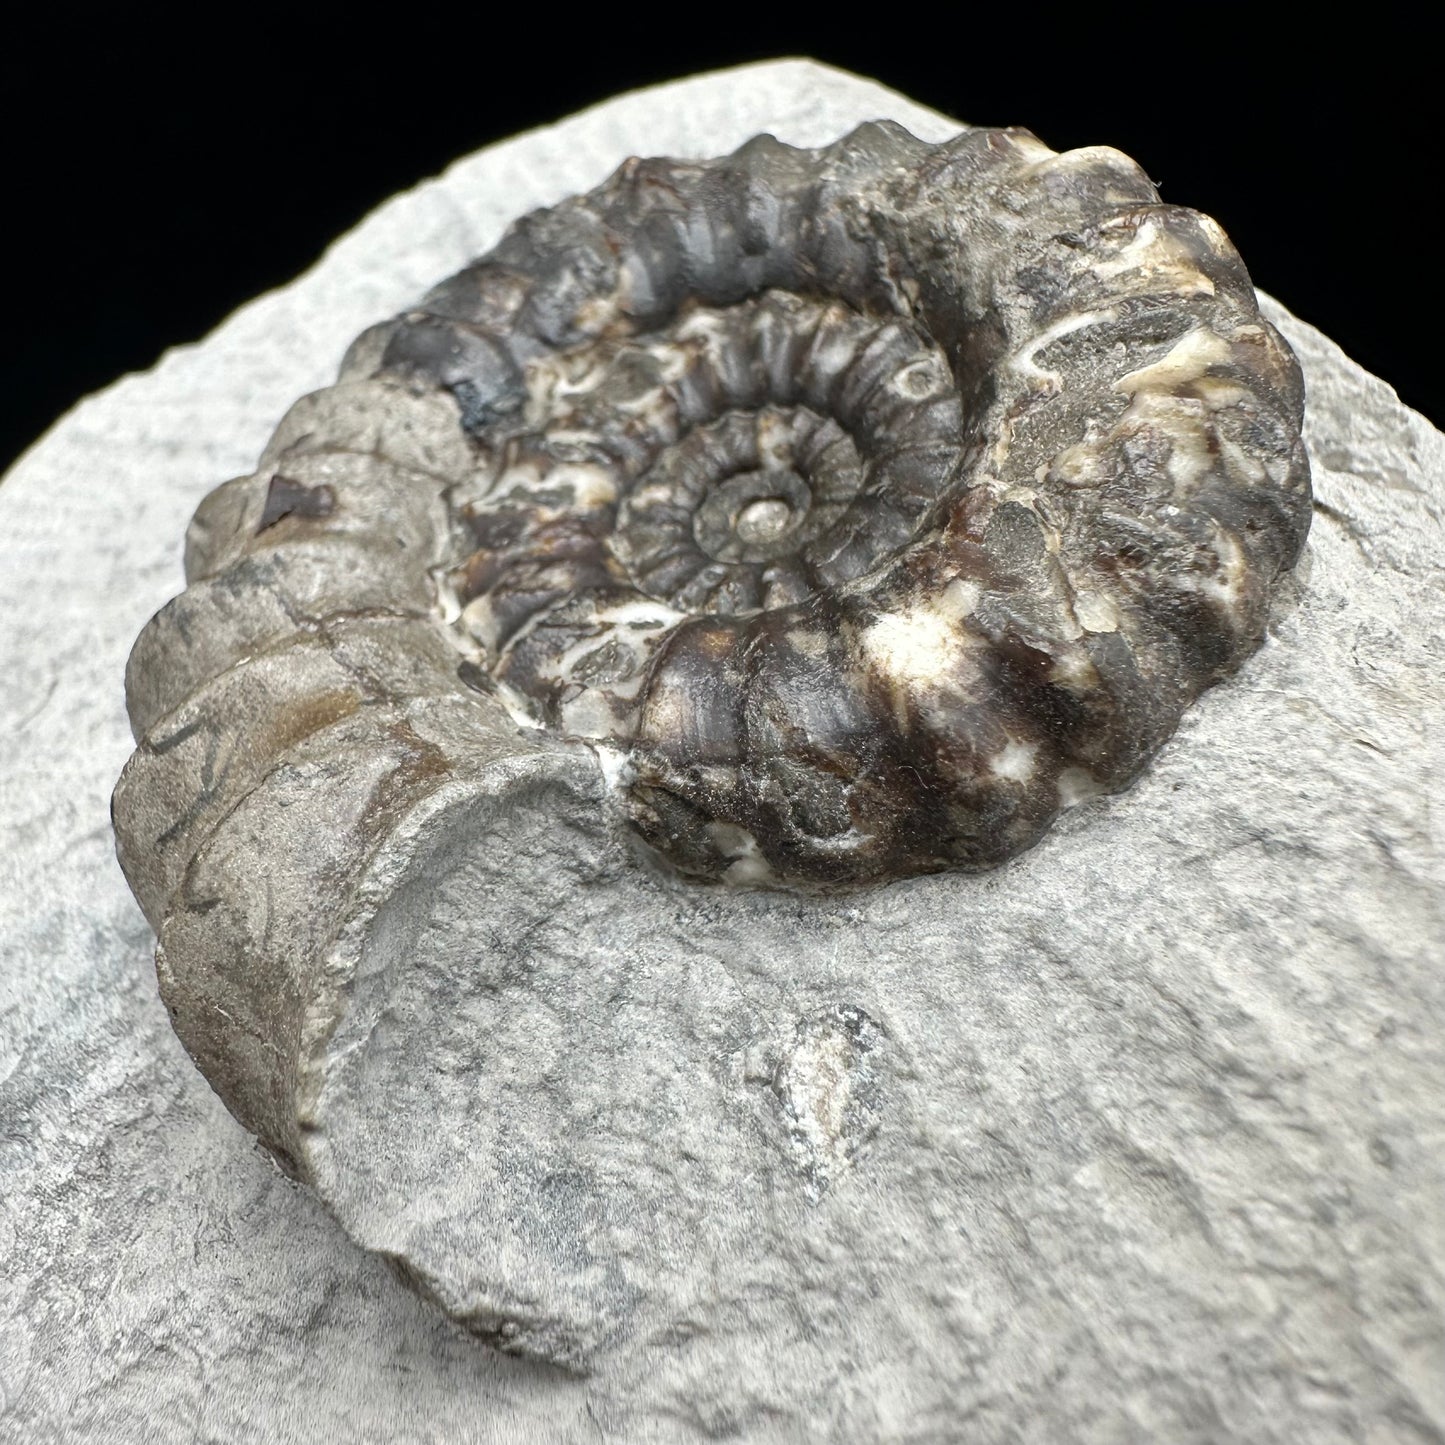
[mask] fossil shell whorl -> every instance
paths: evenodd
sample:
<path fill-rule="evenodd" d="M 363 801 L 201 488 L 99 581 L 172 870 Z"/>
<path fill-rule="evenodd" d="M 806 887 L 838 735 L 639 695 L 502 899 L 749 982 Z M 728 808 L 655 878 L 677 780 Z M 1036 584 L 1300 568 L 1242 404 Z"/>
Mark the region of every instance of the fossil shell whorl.
<path fill-rule="evenodd" d="M 934 146 L 880 122 L 815 152 L 760 137 L 718 162 L 630 161 L 596 191 L 523 218 L 492 252 L 353 345 L 338 386 L 297 403 L 254 474 L 220 488 L 199 510 L 188 541 L 188 590 L 148 626 L 132 656 L 127 689 L 138 738 L 164 727 L 165 715 L 235 691 L 258 716 L 231 720 L 214 757 L 189 771 L 146 741 L 117 799 L 157 823 L 157 838 L 122 839 L 122 856 L 155 920 L 238 777 L 253 787 L 290 746 L 353 710 L 443 696 L 495 732 L 500 699 L 549 732 L 617 750 L 625 808 L 643 835 L 687 874 L 732 880 L 834 885 L 997 862 L 1034 842 L 1063 804 L 1131 781 L 1203 688 L 1231 671 L 1261 640 L 1271 584 L 1297 557 L 1310 517 L 1299 370 L 1261 316 L 1242 263 L 1213 221 L 1160 200 L 1137 165 L 1103 147 L 1057 155 L 1026 132 L 973 130 Z M 409 681 L 385 684 L 342 664 L 338 687 L 319 679 L 364 626 L 411 654 Z M 233 753 L 250 767 L 206 781 Z"/>
<path fill-rule="evenodd" d="M 485 672 L 547 728 L 626 749 L 626 806 L 644 836 L 686 872 L 741 881 L 836 883 L 995 863 L 1034 842 L 1064 803 L 1130 782 L 1200 690 L 1234 669 L 1262 638 L 1270 583 L 1298 556 L 1310 515 L 1298 369 L 1258 309 L 1243 266 L 1216 225 L 1159 197 L 1135 164 L 1105 148 L 1056 155 L 1025 132 L 978 131 L 929 147 L 892 125 L 870 125 L 822 152 L 799 152 L 763 136 L 717 163 L 631 161 L 597 191 L 521 221 L 496 249 L 360 348 L 361 365 L 450 390 L 488 464 L 451 498 L 469 553 L 447 578 Z"/>
<path fill-rule="evenodd" d="M 479 908 L 550 916 L 551 898 L 509 896 L 510 849 L 557 850 L 527 866 L 534 881 L 562 857 L 617 858 L 608 787 L 643 836 L 687 875 L 738 882 L 836 886 L 999 862 L 1037 839 L 1063 805 L 1135 778 L 1201 690 L 1236 667 L 1262 640 L 1271 585 L 1297 558 L 1310 518 L 1299 373 L 1217 225 L 1159 198 L 1133 162 L 1105 148 L 1057 155 L 1025 132 L 969 130 L 938 146 L 876 123 L 816 152 L 761 137 L 719 162 L 631 161 L 598 190 L 520 220 L 494 251 L 352 346 L 337 385 L 301 399 L 282 421 L 253 474 L 221 485 L 199 507 L 186 539 L 187 589 L 152 618 L 131 653 L 126 698 L 138 745 L 113 796 L 118 857 L 158 936 L 158 974 L 177 1032 L 230 1109 L 299 1175 L 318 1183 L 349 1167 L 326 1121 L 341 1055 L 331 1049 L 359 981 L 409 965 L 415 940 L 456 922 L 427 889 L 460 856 L 481 880 Z M 505 1324 L 510 1347 L 569 1362 L 585 1358 L 614 1326 L 512 1288 L 510 1255 L 487 1279 L 480 1329 Z"/>

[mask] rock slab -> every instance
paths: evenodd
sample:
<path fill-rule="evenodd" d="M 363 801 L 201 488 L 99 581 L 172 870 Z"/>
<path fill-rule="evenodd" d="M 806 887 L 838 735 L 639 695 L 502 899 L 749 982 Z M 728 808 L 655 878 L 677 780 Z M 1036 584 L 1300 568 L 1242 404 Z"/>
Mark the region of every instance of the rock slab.
<path fill-rule="evenodd" d="M 372 215 L 303 279 L 245 308 L 207 340 L 81 404 L 0 485 L 0 749 L 0 1440 L 457 1440 L 1428 1440 L 1445 1438 L 1445 815 L 1433 794 L 1445 762 L 1445 441 L 1282 307 L 1268 309 L 1305 365 L 1317 512 L 1308 552 L 1260 655 L 1202 702 L 1135 790 L 1076 809 L 1041 847 L 993 875 L 921 879 L 831 904 L 681 892 L 631 867 L 605 831 L 574 830 L 568 886 L 527 864 L 566 797 L 530 797 L 501 857 L 483 847 L 436 858 L 395 892 L 396 948 L 379 928 L 338 1039 L 323 1188 L 340 1223 L 280 1173 L 230 1118 L 177 1044 L 155 990 L 150 934 L 114 864 L 105 800 L 130 747 L 119 680 L 139 626 L 179 585 L 179 541 L 193 506 L 216 481 L 248 471 L 290 401 L 328 382 L 348 339 L 490 245 L 513 215 L 593 185 L 630 152 L 715 155 L 762 129 L 813 146 L 880 115 L 939 140 L 954 124 L 872 84 L 803 62 L 778 62 L 644 92 L 480 153 Z M 380 1255 L 475 1319 L 563 1318 L 589 1358 L 586 1377 L 489 1350 L 403 1286 Z M 474 927 L 477 897 L 499 901 L 487 937 Z"/>

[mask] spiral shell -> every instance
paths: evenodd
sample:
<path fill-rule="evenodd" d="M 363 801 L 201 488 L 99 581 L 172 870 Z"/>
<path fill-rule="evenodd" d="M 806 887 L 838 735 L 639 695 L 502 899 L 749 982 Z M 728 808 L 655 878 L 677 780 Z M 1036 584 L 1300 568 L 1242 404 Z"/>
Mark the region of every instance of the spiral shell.
<path fill-rule="evenodd" d="M 1300 376 L 1290 351 L 1261 315 L 1242 263 L 1214 222 L 1159 198 L 1135 163 L 1104 147 L 1056 155 L 1024 130 L 971 130 L 937 146 L 878 122 L 814 152 L 761 136 L 713 163 L 632 159 L 599 189 L 523 218 L 489 254 L 353 345 L 338 387 L 300 404 L 279 430 L 256 476 L 222 488 L 199 511 L 187 553 L 193 587 L 141 637 L 129 675 L 138 734 L 265 641 L 345 618 L 410 619 L 390 646 L 415 655 L 407 687 L 491 695 L 522 721 L 591 744 L 611 760 L 627 813 L 645 839 L 687 875 L 746 883 L 840 885 L 998 862 L 1034 843 L 1063 805 L 1132 781 L 1200 690 L 1234 670 L 1262 639 L 1271 585 L 1298 557 L 1311 511 Z"/>
<path fill-rule="evenodd" d="M 1134 163 L 1106 148 L 1057 155 L 1024 131 L 971 130 L 929 146 L 892 124 L 871 124 L 816 152 L 761 137 L 714 163 L 631 160 L 598 190 L 520 220 L 494 251 L 352 346 L 337 385 L 302 399 L 281 422 L 254 474 L 222 485 L 201 504 L 186 539 L 187 589 L 146 625 L 130 657 L 126 696 L 138 746 L 114 792 L 119 861 L 159 937 L 157 972 L 177 1033 L 231 1110 L 344 1214 L 345 1027 L 367 980 L 406 970 L 439 937 L 487 941 L 549 911 L 536 881 L 614 867 L 643 893 L 652 886 L 618 846 L 621 816 L 686 876 L 829 889 L 939 869 L 989 867 L 1035 842 L 1062 806 L 1133 780 L 1202 689 L 1231 672 L 1262 640 L 1272 585 L 1300 553 L 1311 510 L 1299 372 L 1216 224 L 1160 200 Z M 576 1301 L 521 1312 L 503 1275 L 474 1325 L 505 1316 L 510 1348 L 581 1359 L 608 1330 Z M 438 878 L 474 878 L 460 920 Z M 353 1218 L 346 1227 L 385 1250 L 392 1236 Z"/>
<path fill-rule="evenodd" d="M 492 252 L 358 348 L 356 368 L 450 392 L 485 465 L 448 497 L 467 555 L 444 576 L 476 665 L 522 713 L 550 729 L 620 750 L 626 809 L 646 839 L 688 874 L 742 881 L 836 884 L 996 863 L 1033 843 L 1068 801 L 1128 784 L 1173 729 L 1185 705 L 1259 645 L 1272 582 L 1297 558 L 1310 518 L 1300 376 L 1288 349 L 1259 313 L 1244 267 L 1213 221 L 1160 200 L 1135 164 L 1102 147 L 1057 156 L 1024 131 L 975 131 L 936 147 L 880 123 L 814 153 L 761 137 L 719 162 L 631 161 L 598 190 L 522 220 Z"/>

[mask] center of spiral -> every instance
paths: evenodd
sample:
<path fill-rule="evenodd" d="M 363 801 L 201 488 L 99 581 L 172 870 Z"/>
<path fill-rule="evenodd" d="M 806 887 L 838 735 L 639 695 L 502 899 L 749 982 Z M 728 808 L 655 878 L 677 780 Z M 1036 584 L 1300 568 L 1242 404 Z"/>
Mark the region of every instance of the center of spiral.
<path fill-rule="evenodd" d="M 763 562 L 784 554 L 793 547 L 798 529 L 808 514 L 813 500 L 810 487 L 796 469 L 785 465 L 775 465 L 739 472 L 711 486 L 694 515 L 694 537 L 701 551 L 717 561 L 730 563 Z"/>
<path fill-rule="evenodd" d="M 787 501 L 777 497 L 760 498 L 748 504 L 739 512 L 734 529 L 743 543 L 765 543 L 776 540 L 788 527 L 793 517 L 793 510 Z"/>

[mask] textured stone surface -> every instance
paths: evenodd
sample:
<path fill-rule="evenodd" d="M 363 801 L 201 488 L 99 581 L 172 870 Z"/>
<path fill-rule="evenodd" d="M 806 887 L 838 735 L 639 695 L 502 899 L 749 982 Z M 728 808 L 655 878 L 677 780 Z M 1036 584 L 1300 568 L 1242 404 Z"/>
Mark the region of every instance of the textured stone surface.
<path fill-rule="evenodd" d="M 1445 443 L 1307 325 L 1269 309 L 1304 363 L 1318 515 L 1303 564 L 1260 655 L 1202 702 L 1132 793 L 1076 808 L 1037 850 L 985 878 L 930 877 L 829 906 L 682 893 L 627 866 L 604 833 L 571 830 L 572 886 L 529 866 L 529 836 L 553 859 L 566 789 L 532 797 L 519 779 L 504 848 L 453 848 L 413 875 L 367 940 L 328 1082 L 323 1184 L 351 1235 L 375 1247 L 477 1268 L 457 1285 L 485 1317 L 503 1284 L 600 1351 L 587 1380 L 488 1351 L 411 1293 L 267 1160 L 204 1084 L 173 1036 L 155 990 L 150 935 L 113 862 L 105 799 L 129 748 L 119 682 L 129 641 L 178 584 L 177 537 L 204 491 L 251 466 L 288 402 L 325 382 L 350 337 L 489 245 L 512 214 L 594 184 L 631 150 L 708 155 L 763 129 L 812 145 L 879 114 L 939 139 L 949 124 L 863 81 L 783 64 L 640 95 L 488 151 L 380 210 L 298 283 L 245 309 L 210 339 L 80 405 L 0 485 L 0 738 L 0 1439 L 674 1440 L 729 1433 L 750 1440 L 1432 1440 L 1445 1433 L 1444 1220 L 1445 825 L 1440 807 Z M 456 927 L 492 897 L 493 925 Z"/>

